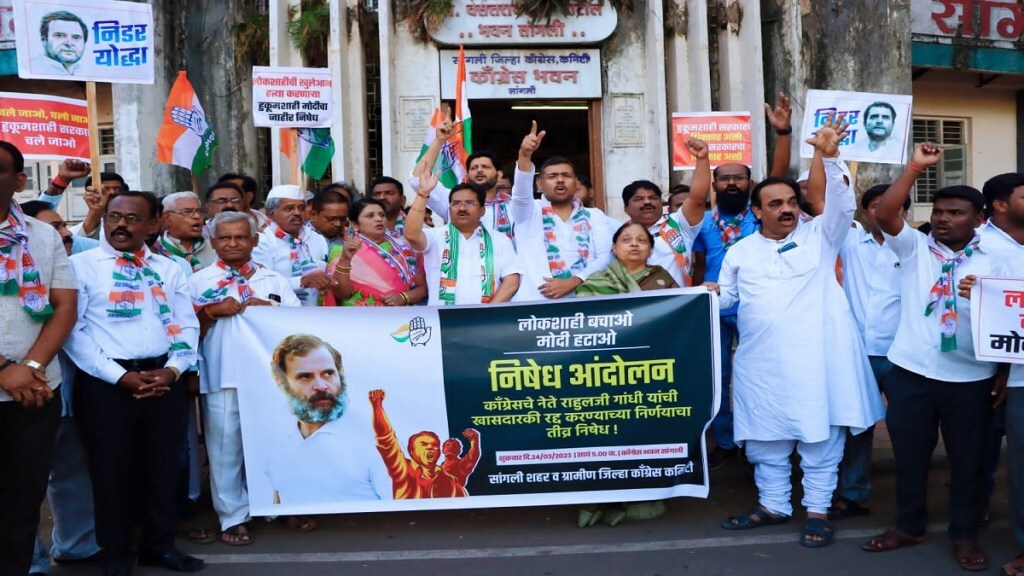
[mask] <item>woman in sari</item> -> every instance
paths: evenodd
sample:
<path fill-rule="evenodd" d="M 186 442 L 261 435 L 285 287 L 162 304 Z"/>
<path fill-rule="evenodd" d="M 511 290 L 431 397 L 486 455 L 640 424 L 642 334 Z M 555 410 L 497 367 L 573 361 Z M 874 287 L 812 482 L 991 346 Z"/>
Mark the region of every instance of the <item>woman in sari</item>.
<path fill-rule="evenodd" d="M 419 303 L 427 298 L 427 290 L 423 267 L 416 254 L 401 238 L 397 238 L 387 230 L 384 203 L 374 199 L 364 199 L 353 204 L 350 219 L 355 231 L 342 246 L 336 246 L 330 251 L 328 272 L 338 281 L 326 301 L 325 305 L 360 306 L 404 306 Z"/>
<path fill-rule="evenodd" d="M 613 251 L 615 258 L 606 269 L 590 275 L 587 280 L 576 289 L 576 296 L 601 296 L 679 287 L 670 274 L 659 265 L 647 265 L 654 246 L 654 237 L 643 225 L 626 222 L 613 235 Z M 657 518 L 664 514 L 665 508 L 663 501 L 600 505 L 586 505 L 579 509 L 578 526 L 582 528 L 593 525 L 602 520 L 612 527 L 626 518 L 637 520 Z"/>

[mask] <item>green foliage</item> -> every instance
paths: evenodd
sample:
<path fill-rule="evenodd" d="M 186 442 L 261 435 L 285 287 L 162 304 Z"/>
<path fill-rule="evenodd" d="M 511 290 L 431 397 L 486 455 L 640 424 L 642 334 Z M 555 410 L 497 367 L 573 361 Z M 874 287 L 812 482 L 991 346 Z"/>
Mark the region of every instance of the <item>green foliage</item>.
<path fill-rule="evenodd" d="M 301 9 L 298 14 L 292 14 L 288 26 L 288 31 L 292 45 L 301 53 L 307 54 L 324 51 L 328 42 L 330 30 L 330 9 L 327 3 L 322 0 L 302 0 Z"/>
<path fill-rule="evenodd" d="M 269 64 L 269 18 L 265 15 L 253 14 L 229 28 L 235 42 L 235 61 L 238 66 L 244 68 L 255 65 L 264 66 Z"/>
<path fill-rule="evenodd" d="M 532 22 L 549 21 L 557 14 L 564 16 L 570 15 L 570 6 L 576 3 L 576 0 L 513 0 L 517 15 L 530 17 Z M 609 0 L 609 4 L 622 14 L 631 12 L 634 7 L 634 0 Z"/>

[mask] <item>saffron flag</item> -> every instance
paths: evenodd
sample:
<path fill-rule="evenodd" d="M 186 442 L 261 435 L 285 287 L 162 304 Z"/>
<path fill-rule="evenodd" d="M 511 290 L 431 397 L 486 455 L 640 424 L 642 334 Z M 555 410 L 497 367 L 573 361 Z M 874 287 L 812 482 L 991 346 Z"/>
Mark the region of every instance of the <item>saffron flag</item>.
<path fill-rule="evenodd" d="M 329 166 L 335 152 L 335 146 L 329 128 L 300 128 L 298 132 L 297 152 L 299 156 L 298 161 L 305 173 L 314 180 L 321 179 Z"/>
<path fill-rule="evenodd" d="M 434 166 L 434 171 L 441 171 L 439 183 L 450 189 L 464 180 L 466 175 L 466 160 L 472 152 L 472 120 L 466 96 L 466 69 L 464 48 L 460 46 L 456 80 L 455 129 L 450 138 L 445 142 Z M 439 109 L 435 109 L 422 149 L 417 161 L 426 153 L 427 149 L 436 137 L 436 126 L 445 120 L 445 114 Z"/>
<path fill-rule="evenodd" d="M 205 113 L 193 88 L 189 82 L 185 71 L 179 71 L 177 79 L 172 87 L 164 113 L 163 123 L 157 138 L 157 161 L 175 165 L 190 169 L 194 175 L 203 174 L 212 164 L 212 155 L 217 143 L 216 137 L 206 118 Z"/>

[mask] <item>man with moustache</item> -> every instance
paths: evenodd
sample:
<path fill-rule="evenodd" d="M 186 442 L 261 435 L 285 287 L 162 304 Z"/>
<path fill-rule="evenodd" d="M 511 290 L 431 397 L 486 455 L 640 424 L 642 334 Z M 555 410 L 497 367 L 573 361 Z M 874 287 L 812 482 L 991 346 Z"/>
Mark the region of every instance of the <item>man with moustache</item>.
<path fill-rule="evenodd" d="M 381 176 L 372 181 L 370 189 L 370 196 L 384 203 L 387 220 L 387 228 L 393 237 L 400 238 L 404 236 L 405 222 L 405 215 L 404 210 L 406 202 L 403 185 L 396 179 L 386 176 Z"/>
<path fill-rule="evenodd" d="M 55 74 L 72 76 L 84 74 L 85 70 L 80 62 L 84 54 L 89 35 L 88 27 L 80 17 L 68 11 L 56 11 L 44 15 L 40 22 L 40 36 L 43 46 L 44 54 L 31 59 L 31 68 L 34 73 Z"/>
<path fill-rule="evenodd" d="M 266 204 L 271 222 L 261 233 L 259 242 L 253 252 L 253 260 L 289 278 L 293 290 L 304 306 L 316 306 L 321 293 L 335 285 L 336 281 L 325 273 L 328 248 L 325 238 L 304 226 L 305 194 L 297 185 L 279 185 L 271 189 Z"/>
<path fill-rule="evenodd" d="M 405 240 L 413 249 L 423 253 L 423 265 L 429 293 L 429 305 L 487 304 L 510 301 L 520 287 L 521 268 L 510 239 L 482 225 L 480 220 L 484 217 L 485 192 L 474 184 L 458 184 L 449 194 L 449 224 L 442 227 L 425 229 L 423 225 L 428 194 L 418 192 L 406 221 Z M 435 184 L 438 174 L 419 173 L 418 178 L 426 187 Z"/>
<path fill-rule="evenodd" d="M 316 336 L 308 334 L 294 334 L 284 339 L 273 352 L 271 366 L 274 379 L 286 398 L 297 423 L 276 446 L 278 452 L 269 462 L 267 474 L 274 489 L 274 503 L 290 506 L 349 501 L 392 499 L 391 480 L 374 451 L 374 443 L 368 432 L 373 428 L 361 415 L 347 413 L 348 391 L 344 376 L 341 355 L 333 346 Z"/>
<path fill-rule="evenodd" d="M 632 222 L 646 227 L 655 239 L 649 263 L 658 265 L 667 270 L 679 286 L 692 286 L 691 259 L 693 243 L 700 231 L 704 218 L 704 206 L 711 179 L 711 171 L 708 159 L 708 145 L 697 138 L 688 138 L 685 147 L 698 159 L 693 180 L 695 190 L 674 213 L 664 214 L 664 205 L 660 188 L 652 182 L 644 180 L 635 181 L 624 188 L 622 194 L 625 211 Z"/>
<path fill-rule="evenodd" d="M 339 192 L 337 188 L 322 190 L 316 193 L 312 202 L 312 215 L 308 224 L 328 242 L 328 249 L 334 246 L 342 246 L 345 241 L 345 231 L 349 226 L 350 202 L 346 196 Z"/>
<path fill-rule="evenodd" d="M 218 214 L 212 221 L 212 234 L 210 241 L 217 254 L 217 261 L 192 276 L 190 283 L 191 296 L 200 322 L 201 339 L 200 354 L 200 391 L 207 451 L 209 459 L 212 504 L 220 520 L 222 542 L 231 545 L 246 545 L 253 541 L 247 524 L 251 520 L 243 457 L 236 379 L 238 372 L 232 364 L 232 352 L 223 347 L 236 340 L 231 336 L 239 324 L 232 319 L 252 306 L 301 306 L 285 277 L 252 261 L 251 256 L 259 237 L 254 219 L 249 214 L 228 211 Z"/>
<path fill-rule="evenodd" d="M 199 331 L 183 269 L 169 259 L 152 253 L 145 245 L 146 237 L 157 230 L 158 199 L 147 192 L 122 192 L 109 198 L 104 214 L 104 235 L 100 248 L 72 256 L 81 300 L 78 322 L 63 348 L 78 368 L 75 382 L 82 436 L 88 459 L 96 514 L 96 539 L 103 551 L 98 560 L 108 575 L 130 574 L 136 555 L 132 545 L 136 518 L 142 518 L 143 530 L 138 552 L 139 565 L 156 565 L 177 571 L 198 571 L 204 562 L 181 553 L 175 548 L 180 451 L 185 440 L 187 392 L 179 377 L 194 363 Z M 144 510 L 134 510 L 134 503 L 144 502 Z"/>
<path fill-rule="evenodd" d="M 244 212 L 244 192 L 238 185 L 227 180 L 226 182 L 216 183 L 207 188 L 206 193 L 206 201 L 204 205 L 204 211 L 208 219 L 211 220 L 221 212 L 228 211 Z"/>
<path fill-rule="evenodd" d="M 256 219 L 259 231 L 263 231 L 270 223 L 268 216 L 256 208 L 258 192 L 258 184 L 254 178 L 244 173 L 225 173 L 218 178 L 217 183 L 230 182 L 240 187 L 243 192 L 243 199 L 239 211 L 248 213 Z"/>
<path fill-rule="evenodd" d="M 861 434 L 885 413 L 845 297 L 834 276 L 834 264 L 839 248 L 851 227 L 855 206 L 854 196 L 837 164 L 838 146 L 847 125 L 831 117 L 809 142 L 816 149 L 811 169 L 827 173 L 825 213 L 807 223 L 799 219 L 799 187 L 791 180 L 773 177 L 758 184 L 751 193 L 751 209 L 763 224 L 758 232 L 736 243 L 725 257 L 718 283 L 723 308 L 739 303 L 740 342 L 736 352 L 735 381 L 735 439 L 745 442 L 747 458 L 753 465 L 760 500 L 755 508 L 722 522 L 723 529 L 742 530 L 786 522 L 792 517 L 790 456 L 795 449 L 800 454 L 807 519 L 801 532 L 800 545 L 817 548 L 832 544 L 835 535 L 826 515 L 836 483 L 847 428 Z"/>
<path fill-rule="evenodd" d="M 193 273 L 198 271 L 213 263 L 216 259 L 216 253 L 204 235 L 205 213 L 196 194 L 186 191 L 169 194 L 162 199 L 163 210 L 161 217 L 163 232 L 155 245 L 155 252 L 167 257 L 175 256 L 187 261 Z"/>
<path fill-rule="evenodd" d="M 530 133 L 525 136 L 520 148 L 514 180 L 511 216 L 517 225 L 518 251 L 524 270 L 520 288 L 515 298 L 516 302 L 546 299 L 557 299 L 574 294 L 575 290 L 591 273 L 605 269 L 612 260 L 612 232 L 595 210 L 584 208 L 575 196 L 576 184 L 575 168 L 568 159 L 556 156 L 545 161 L 536 177 L 538 187 L 542 193 L 542 198 L 534 201 L 532 188 L 535 172 L 532 157 L 541 144 L 547 132 L 537 132 L 537 123 L 533 121 Z"/>
<path fill-rule="evenodd" d="M 40 506 L 45 495 L 61 411 L 60 393 L 54 390 L 61 382 L 62 375 L 59 363 L 53 361 L 75 321 L 77 300 L 75 283 L 65 250 L 57 233 L 48 225 L 25 215 L 12 196 L 24 188 L 26 179 L 24 156 L 15 145 L 0 140 L 0 317 L 4 318 L 0 338 L 0 501 L 4 504 L 0 517 L 0 573 L 16 575 L 28 574 L 39 520 Z"/>

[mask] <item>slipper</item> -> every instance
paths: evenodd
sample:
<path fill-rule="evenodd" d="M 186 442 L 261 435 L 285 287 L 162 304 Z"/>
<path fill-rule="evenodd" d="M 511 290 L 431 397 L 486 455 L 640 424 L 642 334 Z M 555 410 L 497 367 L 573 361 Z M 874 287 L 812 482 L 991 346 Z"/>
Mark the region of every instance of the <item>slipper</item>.
<path fill-rule="evenodd" d="M 970 571 L 983 571 L 989 569 L 989 557 L 978 545 L 975 541 L 963 540 L 959 540 L 952 543 L 954 557 L 957 563 L 962 569 Z"/>
<path fill-rule="evenodd" d="M 827 514 L 829 520 L 840 520 L 860 516 L 871 515 L 871 508 L 863 506 L 857 502 L 846 498 L 840 497 L 833 502 L 832 506 L 828 509 Z"/>
<path fill-rule="evenodd" d="M 834 531 L 833 527 L 827 520 L 819 518 L 808 518 L 805 523 L 800 534 L 801 538 L 799 542 L 802 546 L 810 548 L 822 548 L 831 545 L 834 541 Z M 814 540 L 809 537 L 816 536 L 822 539 Z"/>
<path fill-rule="evenodd" d="M 302 532 L 310 532 L 316 530 L 319 526 L 318 521 L 312 516 L 287 516 L 284 520 L 285 527 L 290 530 Z"/>
<path fill-rule="evenodd" d="M 869 541 L 861 546 L 862 550 L 869 552 L 885 552 L 922 543 L 925 539 L 920 536 L 912 536 L 895 529 L 890 529 L 882 534 L 874 537 Z"/>
<path fill-rule="evenodd" d="M 589 505 L 580 507 L 578 517 L 578 528 L 584 528 L 595 525 L 602 517 L 604 509 L 604 505 Z"/>
<path fill-rule="evenodd" d="M 251 533 L 248 530 L 248 526 L 244 523 L 232 527 L 221 532 L 220 539 L 224 544 L 231 546 L 246 546 L 252 544 L 253 540 Z M 245 529 L 244 533 L 239 529 Z"/>
<path fill-rule="evenodd" d="M 192 524 L 179 530 L 177 534 L 181 538 L 189 542 L 196 544 L 210 544 L 216 541 L 218 537 L 216 531 L 196 524 Z"/>
<path fill-rule="evenodd" d="M 790 521 L 791 517 L 786 515 L 773 516 L 766 510 L 758 505 L 743 514 L 731 517 L 720 524 L 722 528 L 728 530 L 746 530 L 764 526 L 784 524 Z"/>
<path fill-rule="evenodd" d="M 1012 561 L 1002 566 L 1002 571 L 1005 576 L 1024 576 L 1024 554 L 1020 554 Z"/>

